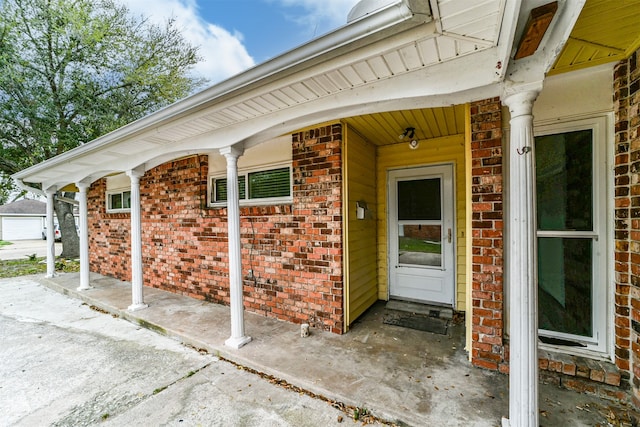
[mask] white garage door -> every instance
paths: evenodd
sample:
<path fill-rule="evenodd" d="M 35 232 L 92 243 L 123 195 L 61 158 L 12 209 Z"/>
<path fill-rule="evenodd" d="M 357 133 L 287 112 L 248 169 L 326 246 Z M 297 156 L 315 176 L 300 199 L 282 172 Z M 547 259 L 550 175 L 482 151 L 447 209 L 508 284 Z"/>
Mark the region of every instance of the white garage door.
<path fill-rule="evenodd" d="M 2 217 L 2 240 L 7 241 L 35 239 L 42 239 L 42 218 L 23 217 L 25 218 L 17 217 Z"/>

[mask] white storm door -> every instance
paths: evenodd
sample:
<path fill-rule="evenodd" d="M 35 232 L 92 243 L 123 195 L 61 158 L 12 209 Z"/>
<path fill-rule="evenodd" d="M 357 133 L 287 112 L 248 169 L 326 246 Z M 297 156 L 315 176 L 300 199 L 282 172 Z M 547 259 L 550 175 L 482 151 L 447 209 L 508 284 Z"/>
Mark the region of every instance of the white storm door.
<path fill-rule="evenodd" d="M 453 165 L 433 166 L 389 171 L 388 176 L 389 193 L 388 191 L 390 298 L 450 305 L 454 304 L 455 274 L 454 244 L 455 240 L 454 220 Z"/>

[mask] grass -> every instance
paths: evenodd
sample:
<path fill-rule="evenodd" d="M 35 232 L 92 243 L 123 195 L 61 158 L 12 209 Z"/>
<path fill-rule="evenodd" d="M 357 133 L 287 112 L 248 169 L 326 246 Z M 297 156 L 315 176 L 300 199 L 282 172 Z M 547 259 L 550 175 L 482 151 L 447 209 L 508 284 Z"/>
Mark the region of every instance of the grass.
<path fill-rule="evenodd" d="M 428 242 L 423 240 L 407 237 L 400 237 L 400 242 L 399 249 L 402 251 L 413 252 L 432 253 L 441 254 L 441 244 Z"/>
<path fill-rule="evenodd" d="M 29 256 L 28 258 L 17 260 L 0 260 L 0 278 L 5 278 L 36 274 L 42 274 L 46 273 L 46 262 L 44 262 L 45 258 L 40 258 Z M 63 272 L 75 272 L 79 271 L 79 262 L 75 261 L 60 259 L 56 261 L 56 271 Z"/>
<path fill-rule="evenodd" d="M 0 240 L 0 246 L 4 246 L 14 244 L 11 242 Z"/>

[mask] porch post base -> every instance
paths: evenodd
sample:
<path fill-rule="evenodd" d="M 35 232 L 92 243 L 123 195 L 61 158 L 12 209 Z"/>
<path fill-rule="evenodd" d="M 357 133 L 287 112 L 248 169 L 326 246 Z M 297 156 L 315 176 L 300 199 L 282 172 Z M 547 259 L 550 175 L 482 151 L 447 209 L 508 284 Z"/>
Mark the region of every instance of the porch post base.
<path fill-rule="evenodd" d="M 45 278 L 53 278 L 59 276 L 55 273 L 50 273 L 49 275 L 49 273 L 45 275 Z"/>
<path fill-rule="evenodd" d="M 128 307 L 128 310 L 131 311 L 136 311 L 148 308 L 148 304 L 140 303 L 138 304 L 133 304 Z"/>
<path fill-rule="evenodd" d="M 241 348 L 252 340 L 252 338 L 247 336 L 242 336 L 244 337 L 231 337 L 225 341 L 225 345 L 232 348 L 237 349 Z"/>
<path fill-rule="evenodd" d="M 77 288 L 77 291 L 84 291 L 94 289 L 92 286 L 82 286 L 82 285 Z"/>
<path fill-rule="evenodd" d="M 508 418 L 504 417 L 502 419 L 502 427 L 510 427 L 510 422 Z"/>

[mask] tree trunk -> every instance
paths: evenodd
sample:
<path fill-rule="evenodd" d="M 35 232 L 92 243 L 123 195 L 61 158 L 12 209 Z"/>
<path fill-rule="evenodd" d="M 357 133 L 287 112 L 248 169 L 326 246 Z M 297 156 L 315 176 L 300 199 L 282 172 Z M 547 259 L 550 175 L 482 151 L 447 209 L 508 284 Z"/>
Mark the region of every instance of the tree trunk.
<path fill-rule="evenodd" d="M 73 213 L 73 205 L 69 203 L 60 200 L 56 198 L 54 205 L 55 212 L 58 219 L 61 235 L 63 250 L 60 256 L 61 258 L 70 259 L 75 259 L 79 257 L 79 237 L 77 232 L 75 219 Z M 68 199 L 75 199 L 75 192 L 58 192 L 56 196 L 62 196 Z"/>

